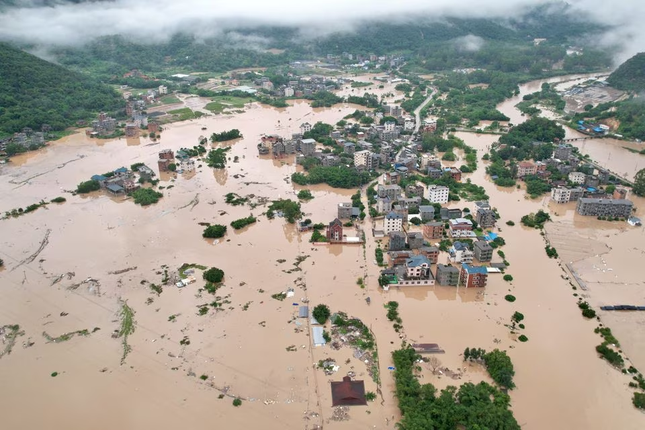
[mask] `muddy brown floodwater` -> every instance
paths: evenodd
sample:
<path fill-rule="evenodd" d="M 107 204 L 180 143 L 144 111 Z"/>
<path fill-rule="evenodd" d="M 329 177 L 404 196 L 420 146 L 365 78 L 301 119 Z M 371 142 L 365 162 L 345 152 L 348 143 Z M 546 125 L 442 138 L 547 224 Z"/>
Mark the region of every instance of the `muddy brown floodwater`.
<path fill-rule="evenodd" d="M 262 133 L 292 134 L 304 121 L 334 123 L 358 107 L 344 104 L 329 109 L 314 109 L 300 100 L 284 110 L 251 104 L 242 115 L 209 117 L 168 126 L 157 144 L 147 139 L 96 141 L 76 133 L 38 152 L 23 154 L 0 170 L 2 212 L 61 195 L 68 199 L 64 204 L 51 204 L 18 218 L 0 221 L 5 268 L 0 274 L 0 325 L 19 324 L 24 333 L 0 363 L 0 414 L 5 429 L 60 428 L 71 429 L 106 428 L 208 429 L 216 427 L 286 429 L 337 428 L 393 429 L 398 416 L 389 354 L 402 343 L 382 307 L 389 300 L 399 301 L 406 340 L 440 344 L 446 353 L 440 357 L 444 367 L 456 372 L 465 367 L 460 354 L 467 347 L 508 349 L 516 368 L 517 389 L 511 392 L 513 411 L 524 428 L 642 429 L 642 416 L 632 408 L 627 378 L 596 357 L 594 323 L 583 319 L 557 261 L 546 258 L 540 232 L 520 227 L 520 216 L 548 206 L 547 200 L 528 201 L 521 190 L 498 188 L 485 177 L 483 160 L 470 179 L 483 185 L 501 216 L 501 234 L 506 240 L 505 251 L 514 280 L 510 285 L 494 274 L 483 291 L 439 287 L 382 291 L 378 286 L 371 227 L 381 225 L 368 219 L 361 226 L 368 238 L 365 246 L 313 246 L 281 217 L 270 220 L 261 215 L 267 208 L 226 205 L 224 195 L 230 192 L 245 196 L 294 199 L 299 188 L 288 181 L 295 168 L 293 157 L 278 160 L 257 154 L 256 146 Z M 127 199 L 97 193 L 76 197 L 66 192 L 94 174 L 143 161 L 155 170 L 159 150 L 195 146 L 199 136 L 238 127 L 245 137 L 230 144 L 228 168 L 214 171 L 199 161 L 194 175 L 161 175 L 164 196 L 157 204 L 142 208 Z M 367 391 L 378 391 L 363 362 L 347 348 L 312 347 L 308 320 L 295 318 L 302 302 L 328 304 L 332 312 L 343 311 L 364 321 L 376 334 L 382 395 L 366 407 L 351 407 L 349 421 L 333 421 L 329 380 L 340 380 L 349 370 L 365 381 Z M 160 285 L 165 264 L 174 272 L 183 262 L 223 268 L 226 280 L 215 296 L 200 290 L 202 280 L 181 289 L 167 284 L 157 296 L 145 281 Z M 316 198 L 302 205 L 308 219 L 327 223 L 335 217 L 337 204 L 348 200 L 355 190 L 338 190 L 320 185 L 308 187 Z M 259 222 L 214 241 L 203 239 L 201 222 L 226 224 L 252 213 Z M 111 337 L 118 328 L 122 300 L 135 311 L 136 328 L 128 341 L 132 349 L 121 366 L 122 340 Z M 459 381 L 424 370 L 422 382 L 431 382 L 440 387 L 470 381 L 490 380 L 480 367 L 466 366 Z M 524 313 L 528 343 L 515 342 L 506 326 L 515 310 Z M 461 137 L 482 156 L 496 136 L 460 133 Z M 98 331 L 63 342 L 47 343 L 43 331 L 52 336 L 97 327 Z M 314 363 L 332 357 L 341 369 L 327 377 Z M 222 305 L 199 317 L 197 309 L 216 300 Z M 281 302 L 270 297 L 291 287 L 295 294 Z M 562 209 L 562 221 L 577 223 L 574 215 Z M 238 396 L 245 400 L 239 409 L 230 404 Z M 518 298 L 513 304 L 503 299 L 510 291 Z M 367 288 L 357 286 L 357 278 L 365 276 Z M 309 256 L 296 267 L 297 256 Z M 507 227 L 505 221 L 514 220 L 517 226 Z"/>

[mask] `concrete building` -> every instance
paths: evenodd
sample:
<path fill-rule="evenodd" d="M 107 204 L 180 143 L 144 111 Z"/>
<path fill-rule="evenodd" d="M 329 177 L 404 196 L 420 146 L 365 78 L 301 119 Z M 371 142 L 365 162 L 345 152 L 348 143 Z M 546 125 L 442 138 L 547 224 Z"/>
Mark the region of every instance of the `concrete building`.
<path fill-rule="evenodd" d="M 522 178 L 529 175 L 535 175 L 537 172 L 537 167 L 534 163 L 527 161 L 523 161 L 518 164 L 517 171 L 517 176 L 518 178 Z"/>
<path fill-rule="evenodd" d="M 306 123 L 301 124 L 300 129 L 300 133 L 303 135 L 308 132 L 310 132 L 312 128 L 311 124 L 310 124 L 306 122 Z"/>
<path fill-rule="evenodd" d="M 419 208 L 419 216 L 423 222 L 426 222 L 433 221 L 435 217 L 435 210 L 434 206 L 428 205 L 420 205 Z"/>
<path fill-rule="evenodd" d="M 436 281 L 439 285 L 446 286 L 458 286 L 460 271 L 455 267 L 448 265 L 438 264 L 436 271 Z"/>
<path fill-rule="evenodd" d="M 377 195 L 382 198 L 388 197 L 393 203 L 394 201 L 398 201 L 401 195 L 402 191 L 401 187 L 398 185 L 383 185 L 379 184 L 377 187 Z"/>
<path fill-rule="evenodd" d="M 401 251 L 406 249 L 406 237 L 405 233 L 399 231 L 396 231 L 388 233 L 389 241 L 389 248 L 388 246 L 389 251 Z"/>
<path fill-rule="evenodd" d="M 433 184 L 428 186 L 428 200 L 433 203 L 438 203 L 443 204 L 448 202 L 449 194 L 449 188 L 444 186 L 436 185 Z"/>
<path fill-rule="evenodd" d="M 419 253 L 419 255 L 423 255 L 431 261 L 431 263 L 436 264 L 438 261 L 438 259 L 440 251 L 438 247 L 432 246 L 422 246 L 422 247 L 418 249 Z"/>
<path fill-rule="evenodd" d="M 394 212 L 389 212 L 385 217 L 383 223 L 383 230 L 385 234 L 389 234 L 391 232 L 397 232 L 402 231 L 403 224 L 403 220 L 402 216 Z"/>
<path fill-rule="evenodd" d="M 573 152 L 573 149 L 571 145 L 563 144 L 559 144 L 554 150 L 553 158 L 558 159 L 562 161 L 568 161 L 571 156 Z"/>
<path fill-rule="evenodd" d="M 487 282 L 488 273 L 486 267 L 480 266 L 472 266 L 468 264 L 462 264 L 460 276 L 460 285 L 467 287 L 465 288 L 481 287 L 485 287 Z"/>
<path fill-rule="evenodd" d="M 421 255 L 417 255 L 408 259 L 406 262 L 406 278 L 410 280 L 426 280 L 430 279 L 434 280 L 432 274 L 430 270 L 431 263 L 425 256 Z"/>
<path fill-rule="evenodd" d="M 293 97 L 295 93 L 294 89 L 290 87 L 286 87 L 284 90 L 284 96 L 287 97 Z"/>
<path fill-rule="evenodd" d="M 302 139 L 300 142 L 300 149 L 303 155 L 307 156 L 311 156 L 314 155 L 316 148 L 316 141 L 313 139 Z"/>
<path fill-rule="evenodd" d="M 342 222 L 337 218 L 330 223 L 327 228 L 326 235 L 328 242 L 339 242 L 343 240 L 343 229 Z"/>
<path fill-rule="evenodd" d="M 430 240 L 433 239 L 443 239 L 444 225 L 442 222 L 437 222 L 431 221 L 433 222 L 427 222 L 423 227 L 423 234 L 425 238 Z"/>
<path fill-rule="evenodd" d="M 599 216 L 610 217 L 629 218 L 632 212 L 633 204 L 630 200 L 622 199 L 609 199 L 587 198 L 579 198 L 576 209 L 579 215 L 590 216 Z"/>
<path fill-rule="evenodd" d="M 337 215 L 338 219 L 349 219 L 352 217 L 353 211 L 352 203 L 346 202 L 344 203 L 339 203 L 338 206 L 338 213 Z"/>
<path fill-rule="evenodd" d="M 352 142 L 346 142 L 343 144 L 344 152 L 345 153 L 352 155 L 355 153 L 355 144 Z"/>
<path fill-rule="evenodd" d="M 627 195 L 627 189 L 623 187 L 616 187 L 612 196 L 613 199 L 626 199 Z"/>
<path fill-rule="evenodd" d="M 474 256 L 474 252 L 470 249 L 466 243 L 455 241 L 449 250 L 449 258 L 451 262 L 460 263 L 472 263 Z"/>
<path fill-rule="evenodd" d="M 449 229 L 451 237 L 471 237 L 475 234 L 472 232 L 473 228 L 473 223 L 469 219 L 463 218 L 458 218 L 449 220 Z"/>
<path fill-rule="evenodd" d="M 574 188 L 562 187 L 557 187 L 551 189 L 551 198 L 554 202 L 559 203 L 567 203 L 571 201 L 576 201 L 583 196 L 584 192 L 582 188 L 578 187 Z"/>
<path fill-rule="evenodd" d="M 474 247 L 474 255 L 477 260 L 481 262 L 491 262 L 493 255 L 493 248 L 485 240 L 479 240 L 474 243 L 473 249 Z"/>
<path fill-rule="evenodd" d="M 570 172 L 568 176 L 568 180 L 573 183 L 578 184 L 584 184 L 586 179 L 586 174 L 582 172 Z"/>
<path fill-rule="evenodd" d="M 462 213 L 461 209 L 455 208 L 450 209 L 448 208 L 442 207 L 440 211 L 440 215 L 442 220 L 448 220 L 453 219 L 460 218 L 462 217 Z"/>
<path fill-rule="evenodd" d="M 420 232 L 409 232 L 407 233 L 407 237 L 408 245 L 409 249 L 418 249 L 424 246 L 424 238 L 422 233 Z"/>
<path fill-rule="evenodd" d="M 479 201 L 475 203 L 475 219 L 478 224 L 483 228 L 487 228 L 491 227 L 495 225 L 496 218 L 495 214 L 490 205 L 487 201 Z"/>
<path fill-rule="evenodd" d="M 362 150 L 354 152 L 354 166 L 359 169 L 373 170 L 374 166 L 374 157 L 372 157 L 372 153 L 368 150 Z M 380 155 L 378 158 L 380 159 Z"/>

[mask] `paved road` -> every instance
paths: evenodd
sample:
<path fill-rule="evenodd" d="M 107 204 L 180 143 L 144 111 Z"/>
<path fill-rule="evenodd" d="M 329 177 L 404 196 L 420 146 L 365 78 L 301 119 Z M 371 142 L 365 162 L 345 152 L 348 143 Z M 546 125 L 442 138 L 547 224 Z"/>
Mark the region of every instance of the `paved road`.
<path fill-rule="evenodd" d="M 416 134 L 419 130 L 421 122 L 420 115 L 422 109 L 429 103 L 436 92 L 436 90 L 433 90 L 427 98 L 423 102 L 414 112 L 415 118 L 415 125 L 414 134 Z"/>

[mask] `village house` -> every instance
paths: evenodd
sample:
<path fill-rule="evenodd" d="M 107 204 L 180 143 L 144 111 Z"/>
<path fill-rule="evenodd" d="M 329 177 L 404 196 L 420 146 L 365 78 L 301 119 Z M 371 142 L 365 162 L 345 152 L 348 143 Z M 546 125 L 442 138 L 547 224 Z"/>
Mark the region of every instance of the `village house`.
<path fill-rule="evenodd" d="M 631 215 L 633 207 L 633 203 L 629 200 L 623 199 L 609 199 L 587 198 L 579 198 L 576 209 L 578 214 L 586 216 L 596 216 L 625 218 L 629 218 Z"/>
<path fill-rule="evenodd" d="M 158 162 L 158 167 L 160 172 L 165 172 L 170 170 L 169 165 L 174 163 L 174 154 L 172 150 L 168 149 L 159 152 L 158 157 L 159 157 Z"/>
<path fill-rule="evenodd" d="M 300 129 L 300 133 L 303 135 L 308 132 L 310 132 L 312 128 L 311 124 L 310 124 L 306 122 L 306 123 L 301 124 Z"/>
<path fill-rule="evenodd" d="M 423 197 L 424 193 L 424 187 L 420 185 L 412 184 L 410 184 L 406 186 L 406 195 L 410 197 Z"/>
<path fill-rule="evenodd" d="M 424 237 L 429 240 L 434 239 L 443 239 L 444 225 L 442 222 L 438 222 L 432 221 L 433 222 L 428 222 L 424 224 L 423 229 L 422 227 Z"/>
<path fill-rule="evenodd" d="M 390 201 L 398 201 L 401 195 L 402 191 L 401 187 L 397 185 L 383 185 L 379 184 L 377 187 L 377 194 L 380 198 L 386 197 L 390 199 Z"/>
<path fill-rule="evenodd" d="M 463 242 L 455 241 L 449 250 L 449 258 L 451 262 L 460 263 L 472 263 L 474 256 L 474 252 L 469 248 L 467 244 Z"/>
<path fill-rule="evenodd" d="M 586 179 L 586 174 L 582 172 L 570 172 L 568 176 L 568 180 L 573 183 L 578 184 L 584 184 Z"/>
<path fill-rule="evenodd" d="M 424 238 L 422 233 L 420 232 L 409 232 L 407 233 L 407 237 L 408 245 L 409 249 L 417 249 L 421 248 L 424 244 Z"/>
<path fill-rule="evenodd" d="M 328 242 L 339 242 L 343 241 L 343 226 L 341 221 L 337 218 L 327 225 L 326 236 Z"/>
<path fill-rule="evenodd" d="M 626 199 L 627 195 L 627 189 L 623 187 L 616 187 L 613 193 L 612 198 L 615 199 Z"/>
<path fill-rule="evenodd" d="M 331 382 L 332 404 L 333 407 L 340 406 L 346 406 L 367 405 L 367 401 L 365 395 L 364 381 L 352 381 L 349 376 L 344 376 L 342 382 L 337 382 L 335 381 Z M 322 327 L 320 331 L 322 332 Z"/>
<path fill-rule="evenodd" d="M 479 226 L 483 228 L 487 228 L 491 227 L 495 225 L 496 218 L 495 213 L 492 209 L 490 205 L 487 201 L 479 201 L 475 203 L 475 219 Z"/>
<path fill-rule="evenodd" d="M 392 207 L 392 203 L 390 199 L 387 197 L 383 198 L 379 197 L 377 197 L 376 208 L 379 213 L 383 213 L 391 211 Z"/>
<path fill-rule="evenodd" d="M 402 231 L 403 225 L 403 220 L 402 216 L 394 212 L 389 212 L 385 217 L 383 223 L 383 230 L 387 235 L 391 232 L 395 232 Z"/>
<path fill-rule="evenodd" d="M 454 238 L 465 237 L 475 237 L 476 235 L 473 231 L 473 223 L 469 219 L 463 218 L 458 218 L 454 219 L 449 219 L 449 230 L 450 236 Z"/>
<path fill-rule="evenodd" d="M 433 184 L 428 186 L 428 200 L 432 203 L 447 203 L 449 198 L 449 188 L 445 186 L 435 185 Z"/>
<path fill-rule="evenodd" d="M 419 218 L 424 222 L 433 221 L 435 217 L 435 210 L 434 206 L 430 205 L 420 205 L 418 209 L 419 209 Z"/>
<path fill-rule="evenodd" d="M 313 139 L 302 139 L 300 142 L 300 150 L 302 154 L 306 156 L 310 156 L 314 155 L 316 148 L 316 141 Z"/>
<path fill-rule="evenodd" d="M 457 208 L 451 208 L 451 209 L 444 207 L 443 206 L 440 210 L 440 216 L 442 220 L 447 220 L 461 218 L 462 216 L 462 210 Z"/>
<path fill-rule="evenodd" d="M 518 164 L 517 171 L 517 177 L 520 178 L 524 178 L 525 176 L 534 175 L 537 173 L 537 166 L 533 163 L 529 161 L 523 161 Z"/>
<path fill-rule="evenodd" d="M 410 258 L 406 261 L 406 274 L 405 279 L 408 281 L 417 281 L 417 285 L 420 285 L 424 280 L 426 285 L 434 285 L 434 279 L 430 269 L 431 267 L 431 263 L 424 255 L 418 255 Z"/>
<path fill-rule="evenodd" d="M 360 209 L 357 207 L 353 207 L 350 202 L 339 203 L 338 208 L 338 219 L 349 219 L 358 217 L 360 214 Z"/>
<path fill-rule="evenodd" d="M 389 251 L 400 251 L 406 249 L 406 235 L 402 232 L 398 231 L 396 232 L 392 232 L 388 233 L 389 241 Z"/>
<path fill-rule="evenodd" d="M 372 153 L 368 150 L 360 150 L 362 151 L 357 151 L 353 153 L 354 159 L 354 166 L 358 169 L 372 170 L 374 167 L 374 157 L 372 157 Z"/>
<path fill-rule="evenodd" d="M 99 116 L 97 120 L 92 121 L 92 132 L 90 132 L 90 136 L 104 136 L 109 135 L 115 132 L 116 126 L 116 120 L 110 117 L 106 114 L 102 112 Z"/>
<path fill-rule="evenodd" d="M 437 179 L 441 178 L 443 174 L 443 170 L 430 166 L 427 169 L 427 174 L 429 178 L 433 179 Z"/>
<path fill-rule="evenodd" d="M 460 285 L 467 287 L 465 288 L 482 287 L 486 287 L 488 274 L 486 267 L 480 266 L 472 266 L 468 264 L 462 264 L 460 276 Z"/>
<path fill-rule="evenodd" d="M 346 142 L 343 144 L 344 152 L 350 155 L 353 155 L 355 152 L 355 144 L 352 142 Z"/>
<path fill-rule="evenodd" d="M 439 285 L 446 286 L 457 286 L 459 282 L 460 271 L 455 267 L 448 265 L 438 264 L 436 271 L 436 281 Z"/>
<path fill-rule="evenodd" d="M 454 167 L 448 167 L 450 168 L 445 168 L 443 171 L 444 174 L 448 173 L 451 177 L 451 178 L 458 182 L 460 182 L 461 181 L 462 173 L 460 170 Z"/>
<path fill-rule="evenodd" d="M 567 203 L 571 201 L 576 201 L 584 195 L 584 191 L 581 187 L 571 188 L 560 186 L 552 188 L 551 193 L 551 199 L 555 202 L 560 204 L 563 203 Z"/>
<path fill-rule="evenodd" d="M 560 144 L 554 149 L 553 158 L 558 159 L 563 161 L 567 161 L 571 156 L 573 153 L 573 149 L 571 145 L 564 144 Z"/>
<path fill-rule="evenodd" d="M 436 264 L 438 262 L 439 254 L 440 251 L 438 247 L 432 246 L 423 246 L 418 249 L 419 255 L 423 255 L 430 260 L 432 264 Z"/>
<path fill-rule="evenodd" d="M 489 244 L 484 240 L 479 240 L 474 243 L 473 249 L 474 247 L 474 257 L 480 262 L 491 262 L 493 255 L 493 249 L 490 244 Z"/>
<path fill-rule="evenodd" d="M 391 265 L 394 266 L 405 264 L 406 261 L 414 255 L 412 252 L 408 251 L 389 251 L 388 254 L 390 261 Z"/>

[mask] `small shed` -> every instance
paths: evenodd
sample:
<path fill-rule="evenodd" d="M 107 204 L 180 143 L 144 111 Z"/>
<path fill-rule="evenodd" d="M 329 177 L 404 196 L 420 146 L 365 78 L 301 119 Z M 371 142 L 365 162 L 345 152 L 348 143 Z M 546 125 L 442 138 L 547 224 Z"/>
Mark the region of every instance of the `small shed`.
<path fill-rule="evenodd" d="M 325 340 L 323 335 L 324 329 L 320 326 L 315 326 L 317 327 L 312 327 L 312 333 L 313 343 L 315 347 L 322 346 L 326 345 L 326 340 Z"/>
<path fill-rule="evenodd" d="M 365 392 L 364 381 L 352 381 L 349 376 L 345 376 L 341 382 L 331 382 L 332 400 L 332 406 L 344 406 L 367 405 L 367 401 L 365 397 Z"/>
<path fill-rule="evenodd" d="M 112 193 L 115 194 L 123 193 L 124 192 L 124 188 L 121 186 L 117 184 L 110 184 L 106 186 L 106 189 Z"/>
<path fill-rule="evenodd" d="M 299 318 L 307 318 L 309 315 L 309 310 L 308 306 L 301 306 L 300 305 L 298 314 Z"/>

